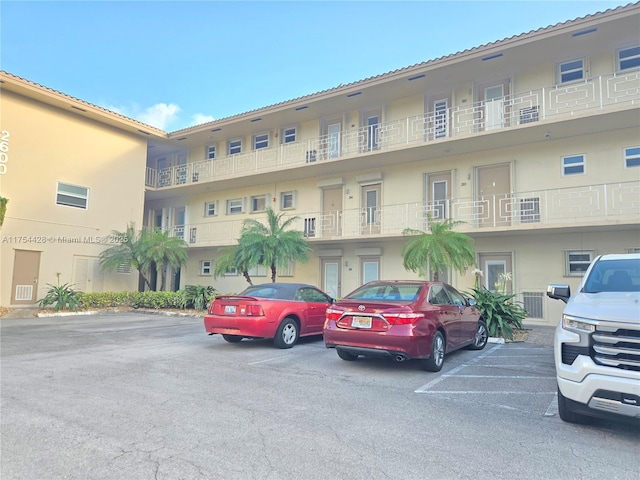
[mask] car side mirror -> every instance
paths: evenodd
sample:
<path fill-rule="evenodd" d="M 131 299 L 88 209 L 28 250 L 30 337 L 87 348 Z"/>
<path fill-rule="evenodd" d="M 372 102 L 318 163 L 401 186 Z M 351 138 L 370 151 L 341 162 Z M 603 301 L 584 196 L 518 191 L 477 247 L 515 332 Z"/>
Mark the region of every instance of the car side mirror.
<path fill-rule="evenodd" d="M 547 295 L 549 298 L 561 300 L 565 303 L 567 303 L 571 295 L 570 286 L 566 284 L 550 284 L 547 288 Z"/>

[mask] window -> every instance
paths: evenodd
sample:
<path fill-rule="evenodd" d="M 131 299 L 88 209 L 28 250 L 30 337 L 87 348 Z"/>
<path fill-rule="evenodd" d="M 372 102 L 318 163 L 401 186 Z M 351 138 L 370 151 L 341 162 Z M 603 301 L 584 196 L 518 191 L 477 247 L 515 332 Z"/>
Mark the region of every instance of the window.
<path fill-rule="evenodd" d="M 264 133 L 266 134 L 259 134 L 254 136 L 253 139 L 253 146 L 254 150 L 265 148 L 269 147 L 269 137 L 268 133 Z"/>
<path fill-rule="evenodd" d="M 201 269 L 200 267 L 200 275 L 211 275 L 212 271 L 212 264 L 211 260 L 204 260 L 200 262 Z"/>
<path fill-rule="evenodd" d="M 237 268 L 235 267 L 228 267 L 225 272 L 225 276 L 237 276 L 238 274 Z"/>
<path fill-rule="evenodd" d="M 293 209 L 295 205 L 294 204 L 294 199 L 295 197 L 294 192 L 290 191 L 288 192 L 282 192 L 280 198 L 280 200 L 281 210 L 288 209 Z"/>
<path fill-rule="evenodd" d="M 292 143 L 296 141 L 296 134 L 297 132 L 295 127 L 288 127 L 290 128 L 286 128 L 282 129 L 281 136 L 281 142 L 284 144 Z"/>
<path fill-rule="evenodd" d="M 380 259 L 377 257 L 373 258 L 367 258 L 363 257 L 361 260 L 361 268 L 362 284 L 367 283 L 375 280 L 379 280 L 380 263 Z"/>
<path fill-rule="evenodd" d="M 213 201 L 209 202 L 205 202 L 204 207 L 204 216 L 207 217 L 216 216 L 217 214 L 217 201 Z"/>
<path fill-rule="evenodd" d="M 587 269 L 594 257 L 594 251 L 568 251 L 565 253 L 566 259 L 566 276 L 582 276 Z"/>
<path fill-rule="evenodd" d="M 56 204 L 61 205 L 84 209 L 87 209 L 88 203 L 88 188 L 66 184 L 58 181 L 57 188 Z"/>
<path fill-rule="evenodd" d="M 227 214 L 236 214 L 243 213 L 244 211 L 244 203 L 243 199 L 234 199 L 230 200 L 227 200 Z"/>
<path fill-rule="evenodd" d="M 586 169 L 585 159 L 585 155 L 575 155 L 571 156 L 567 156 L 562 158 L 562 170 L 564 176 L 571 175 L 584 174 Z"/>
<path fill-rule="evenodd" d="M 278 277 L 293 277 L 294 275 L 294 262 L 289 262 L 287 266 L 285 267 L 278 267 L 277 272 Z"/>
<path fill-rule="evenodd" d="M 640 45 L 631 47 L 618 50 L 618 68 L 620 71 L 629 69 L 640 68 Z"/>
<path fill-rule="evenodd" d="M 267 204 L 268 198 L 267 200 L 267 195 L 262 195 L 258 196 L 252 196 L 251 199 L 251 212 L 255 213 L 256 212 L 262 212 L 266 210 Z"/>
<path fill-rule="evenodd" d="M 210 145 L 206 147 L 206 158 L 212 160 L 216 158 L 216 146 L 214 145 Z"/>
<path fill-rule="evenodd" d="M 585 78 L 584 71 L 584 59 L 579 59 L 560 64 L 559 67 L 558 77 L 559 83 L 567 83 L 584 79 Z"/>
<path fill-rule="evenodd" d="M 242 150 L 242 140 L 238 139 L 234 140 L 232 140 L 228 141 L 228 155 L 240 154 Z"/>
<path fill-rule="evenodd" d="M 629 168 L 630 167 L 640 167 L 640 147 L 631 147 L 629 148 L 625 148 L 624 152 L 625 160 L 625 166 Z"/>
<path fill-rule="evenodd" d="M 267 275 L 267 268 L 263 265 L 257 265 L 248 271 L 249 275 L 252 277 L 266 277 Z"/>

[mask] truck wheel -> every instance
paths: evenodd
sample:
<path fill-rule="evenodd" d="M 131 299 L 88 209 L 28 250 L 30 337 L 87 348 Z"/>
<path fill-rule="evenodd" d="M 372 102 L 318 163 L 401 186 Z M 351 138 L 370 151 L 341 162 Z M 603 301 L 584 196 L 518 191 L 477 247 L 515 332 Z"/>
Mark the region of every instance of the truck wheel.
<path fill-rule="evenodd" d="M 558 389 L 558 409 L 560 418 L 564 421 L 570 423 L 583 424 L 587 424 L 591 422 L 591 418 L 585 415 L 577 413 L 571 410 L 571 405 L 570 407 L 571 400 L 570 400 L 563 396 L 559 388 Z"/>

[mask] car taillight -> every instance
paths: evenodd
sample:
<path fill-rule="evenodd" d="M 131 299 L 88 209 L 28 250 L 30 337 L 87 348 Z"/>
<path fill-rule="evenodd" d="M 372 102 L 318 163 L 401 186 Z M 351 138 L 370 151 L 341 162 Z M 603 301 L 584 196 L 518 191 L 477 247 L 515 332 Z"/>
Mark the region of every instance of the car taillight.
<path fill-rule="evenodd" d="M 391 325 L 398 325 L 411 324 L 416 322 L 425 317 L 422 313 L 392 313 L 390 314 L 384 314 L 384 316 L 388 321 Z"/>
<path fill-rule="evenodd" d="M 343 312 L 344 311 L 331 308 L 326 309 L 326 320 L 329 321 L 338 321 L 343 313 Z"/>
<path fill-rule="evenodd" d="M 264 314 L 263 310 L 261 306 L 262 305 L 255 304 L 251 305 L 247 305 L 246 308 L 246 315 L 249 316 L 263 316 Z"/>

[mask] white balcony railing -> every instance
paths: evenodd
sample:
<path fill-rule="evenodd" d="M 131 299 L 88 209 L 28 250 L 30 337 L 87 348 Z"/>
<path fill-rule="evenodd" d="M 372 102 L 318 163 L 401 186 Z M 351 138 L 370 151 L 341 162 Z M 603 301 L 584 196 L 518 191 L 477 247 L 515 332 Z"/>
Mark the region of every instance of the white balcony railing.
<path fill-rule="evenodd" d="M 455 198 L 444 201 L 387 205 L 374 208 L 346 209 L 331 213 L 315 212 L 300 212 L 291 227 L 304 232 L 309 239 L 330 239 L 334 240 L 381 236 L 401 236 L 406 227 L 428 231 L 428 215 L 437 220 L 448 218 L 464 222 L 457 230 L 471 234 L 483 231 L 500 230 L 528 230 L 553 226 L 562 227 L 616 224 L 626 223 L 640 225 L 640 181 L 625 182 L 556 189 L 520 192 L 477 198 Z M 217 218 L 209 222 L 174 226 L 172 232 L 194 246 L 213 246 L 234 244 L 239 236 L 243 219 L 225 220 Z"/>
<path fill-rule="evenodd" d="M 445 116 L 441 111 L 431 115 L 418 115 L 345 132 L 340 135 L 325 135 L 307 140 L 214 159 L 188 163 L 158 170 L 147 167 L 146 186 L 162 188 L 230 178 L 296 167 L 324 160 L 353 157 L 373 150 L 389 150 L 405 148 L 449 138 L 472 135 L 489 130 L 509 128 L 553 118 L 570 117 L 580 112 L 594 112 L 623 104 L 640 105 L 640 70 L 625 73 L 611 74 L 589 79 L 582 82 L 537 89 L 510 95 L 488 102 L 477 102 L 467 106 L 450 108 Z"/>

